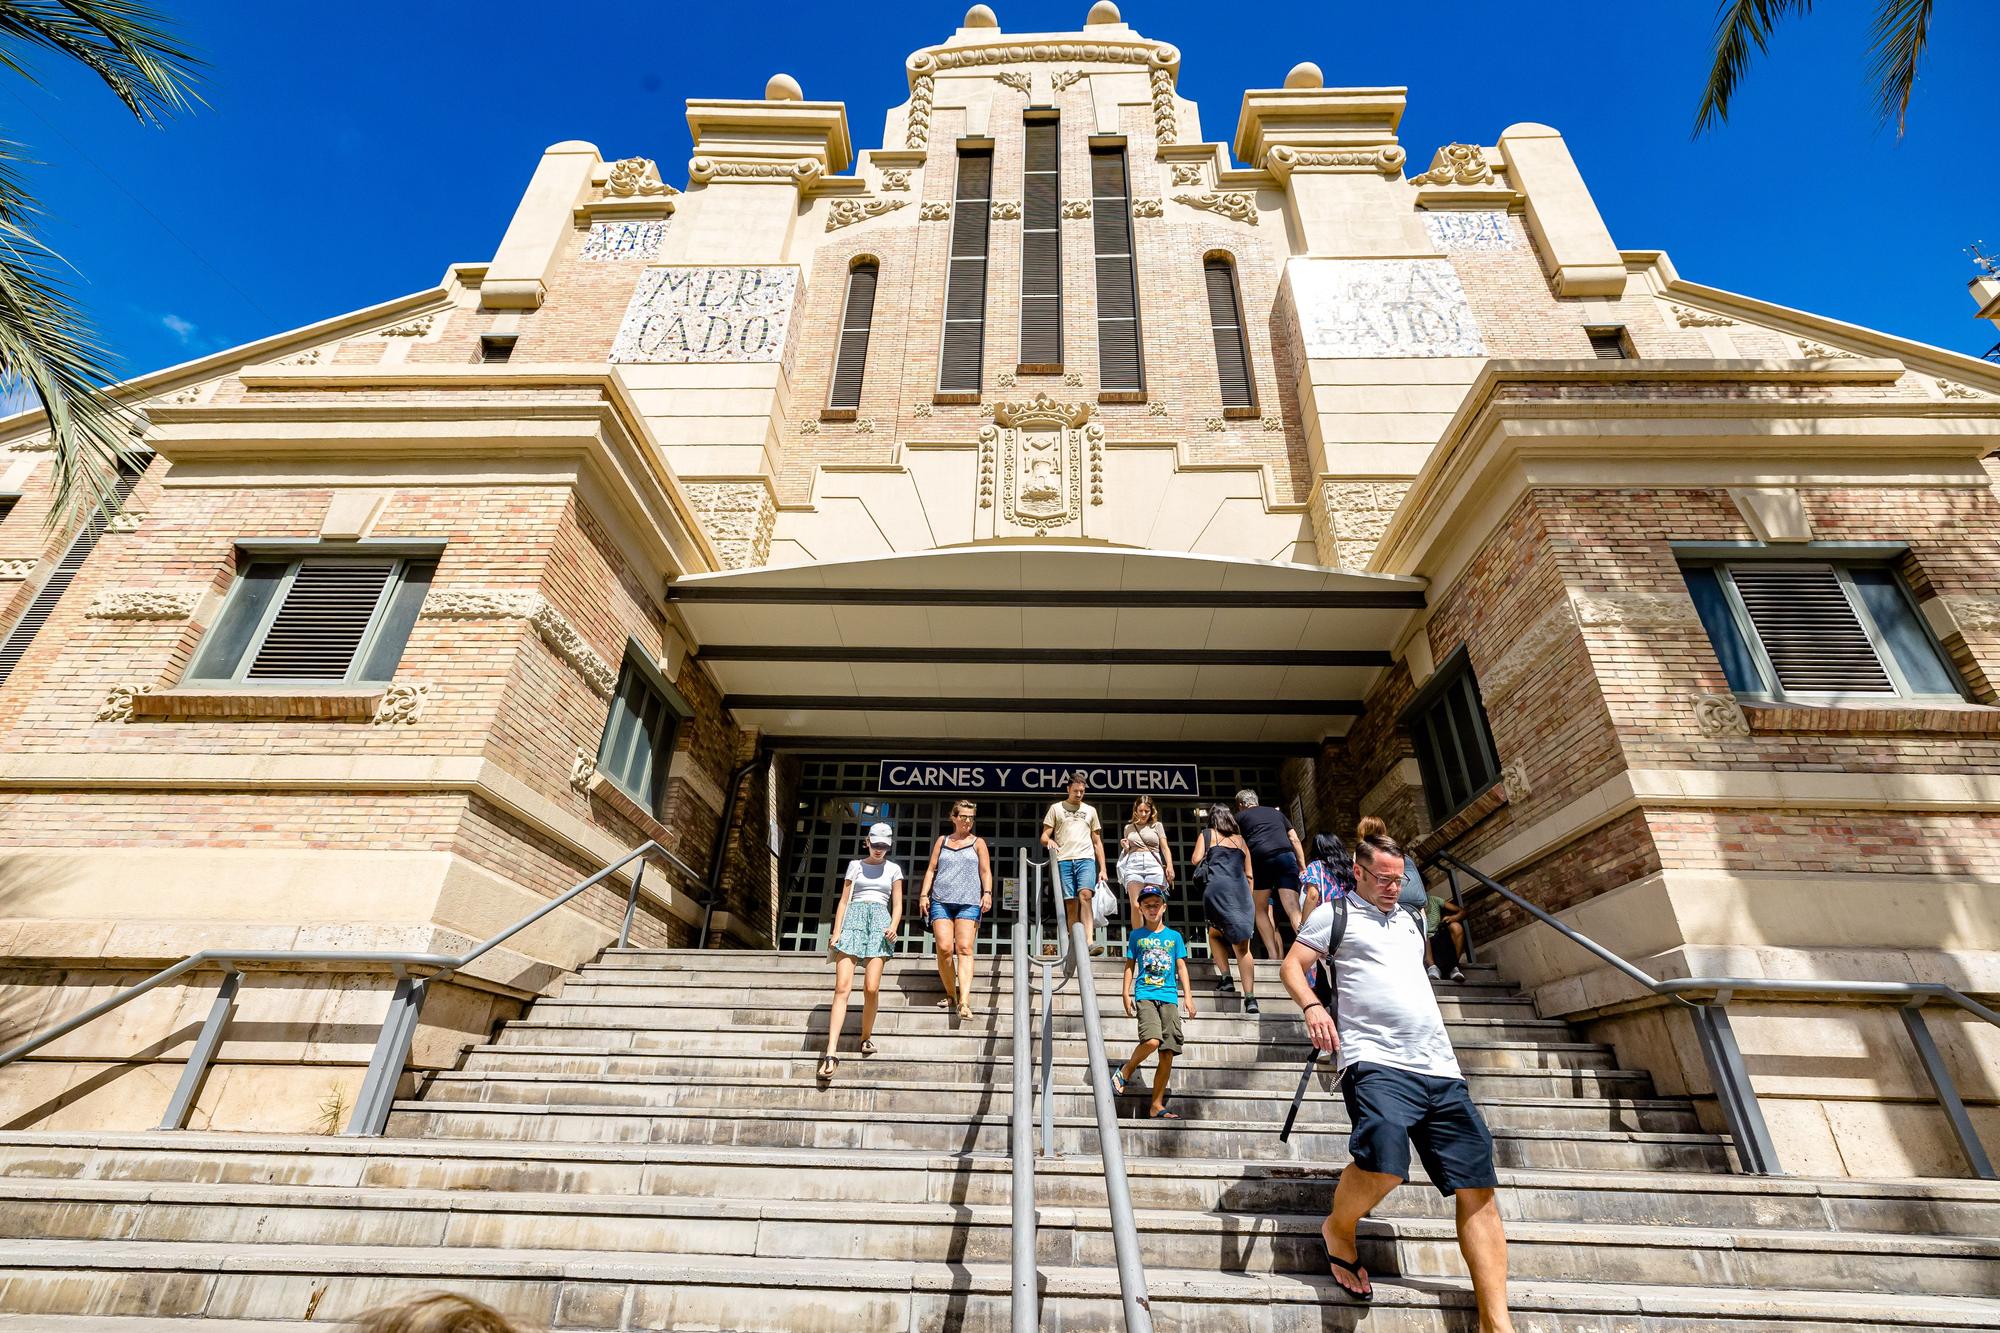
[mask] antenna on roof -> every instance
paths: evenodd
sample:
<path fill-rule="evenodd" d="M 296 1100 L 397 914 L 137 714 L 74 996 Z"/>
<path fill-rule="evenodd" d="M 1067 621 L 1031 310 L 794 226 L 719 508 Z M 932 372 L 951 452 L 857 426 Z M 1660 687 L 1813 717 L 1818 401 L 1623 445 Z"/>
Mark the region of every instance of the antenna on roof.
<path fill-rule="evenodd" d="M 1970 256 L 1977 267 L 1988 277 L 2000 278 L 2000 258 L 1987 254 L 1983 249 L 1984 241 L 1976 239 L 1972 244 L 1964 248 L 1964 252 Z"/>

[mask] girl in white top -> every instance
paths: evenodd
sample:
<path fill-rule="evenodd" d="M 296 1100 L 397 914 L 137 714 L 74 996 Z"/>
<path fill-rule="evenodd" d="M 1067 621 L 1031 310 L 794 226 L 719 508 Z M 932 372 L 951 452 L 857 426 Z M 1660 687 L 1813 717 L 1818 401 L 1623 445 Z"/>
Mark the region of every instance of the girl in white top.
<path fill-rule="evenodd" d="M 1138 898 L 1141 888 L 1150 883 L 1169 890 L 1175 881 L 1170 845 L 1164 828 L 1159 821 L 1155 804 L 1150 796 L 1141 796 L 1135 803 L 1129 820 L 1122 833 L 1117 866 L 1120 880 L 1125 884 L 1131 909 L 1132 929 L 1139 928 Z"/>
<path fill-rule="evenodd" d="M 864 1006 L 861 1028 L 861 1055 L 872 1055 L 876 1049 L 872 1037 L 884 961 L 892 951 L 902 909 L 904 880 L 901 868 L 887 857 L 893 843 L 893 829 L 887 823 L 876 823 L 869 828 L 867 857 L 850 862 L 835 917 L 830 952 L 837 968 L 824 1056 L 817 1070 L 821 1080 L 831 1079 L 838 1065 L 837 1043 L 844 1024 L 857 959 L 864 961 Z"/>

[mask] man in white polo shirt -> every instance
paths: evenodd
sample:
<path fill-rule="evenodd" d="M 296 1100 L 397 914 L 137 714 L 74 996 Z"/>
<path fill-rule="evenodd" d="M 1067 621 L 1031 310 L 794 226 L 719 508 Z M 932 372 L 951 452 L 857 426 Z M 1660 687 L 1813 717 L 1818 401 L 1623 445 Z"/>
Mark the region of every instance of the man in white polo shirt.
<path fill-rule="evenodd" d="M 1461 1074 L 1426 970 L 1422 920 L 1398 904 L 1405 857 L 1388 837 L 1370 837 L 1355 849 L 1355 892 L 1313 910 L 1280 968 L 1283 984 L 1303 1011 L 1314 1048 L 1337 1053 L 1343 1096 L 1351 1124 L 1350 1163 L 1341 1173 L 1332 1210 L 1321 1228 L 1332 1276 L 1352 1300 L 1372 1300 L 1373 1286 L 1359 1259 L 1356 1224 L 1408 1176 L 1412 1142 L 1436 1189 L 1456 1202 L 1458 1240 L 1472 1277 L 1481 1333 L 1512 1333 L 1506 1295 L 1506 1240 L 1497 1205 L 1493 1141 Z M 1307 982 L 1307 970 L 1326 958 L 1333 976 L 1336 1012 L 1330 1013 Z"/>

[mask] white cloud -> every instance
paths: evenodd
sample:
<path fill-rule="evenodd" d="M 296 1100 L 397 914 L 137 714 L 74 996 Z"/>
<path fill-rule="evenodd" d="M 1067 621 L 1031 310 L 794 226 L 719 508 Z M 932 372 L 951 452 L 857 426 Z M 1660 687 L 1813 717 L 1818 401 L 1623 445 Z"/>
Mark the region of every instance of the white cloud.
<path fill-rule="evenodd" d="M 183 345 L 191 344 L 198 329 L 196 324 L 173 313 L 166 313 L 161 318 L 160 323 L 177 337 Z"/>

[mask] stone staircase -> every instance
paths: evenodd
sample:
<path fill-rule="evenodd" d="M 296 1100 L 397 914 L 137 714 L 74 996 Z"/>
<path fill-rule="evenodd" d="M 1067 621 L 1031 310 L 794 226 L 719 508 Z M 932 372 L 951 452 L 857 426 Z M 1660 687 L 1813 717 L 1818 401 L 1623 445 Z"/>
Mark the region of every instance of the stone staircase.
<path fill-rule="evenodd" d="M 0 1135 L 0 1328 L 102 1333 L 193 1323 L 217 1332 L 325 1326 L 414 1291 L 448 1288 L 486 1299 L 534 1329 L 1007 1330 L 1011 991 L 1004 961 L 985 960 L 974 1021 L 939 1010 L 936 973 L 919 957 L 889 964 L 872 1059 L 849 1052 L 831 1088 L 812 1078 L 827 1015 L 829 967 L 811 955 L 613 950 L 395 1111 L 387 1140 L 206 1134 L 25 1132 Z M 1728 1147 L 1670 1098 L 1482 971 L 1442 992 L 1454 1041 L 1499 1145 L 1518 1327 L 1561 1331 L 2000 1327 L 2000 1187 L 1971 1181 L 1761 1180 L 1729 1175 Z M 1174 1080 L 1179 1124 L 1128 1120 L 1124 1140 L 1157 1326 L 1163 1330 L 1473 1329 L 1448 1203 L 1420 1183 L 1395 1192 L 1363 1237 L 1379 1298 L 1365 1314 L 1332 1296 L 1316 1234 L 1344 1153 L 1345 1118 L 1329 1078 L 1313 1091 L 1289 1146 L 1275 1136 L 1305 1056 L 1302 1028 L 1267 966 L 1261 1019 L 1212 994 L 1206 966 L 1196 968 L 1203 1007 Z M 1073 983 L 1057 1003 L 1057 1158 L 1037 1166 L 1044 1329 L 1107 1330 L 1123 1326 Z M 1132 1021 L 1107 1013 L 1107 1043 L 1122 1058 L 1134 1037 Z M 1097 984 L 1115 1011 L 1118 964 L 1102 960 Z"/>

